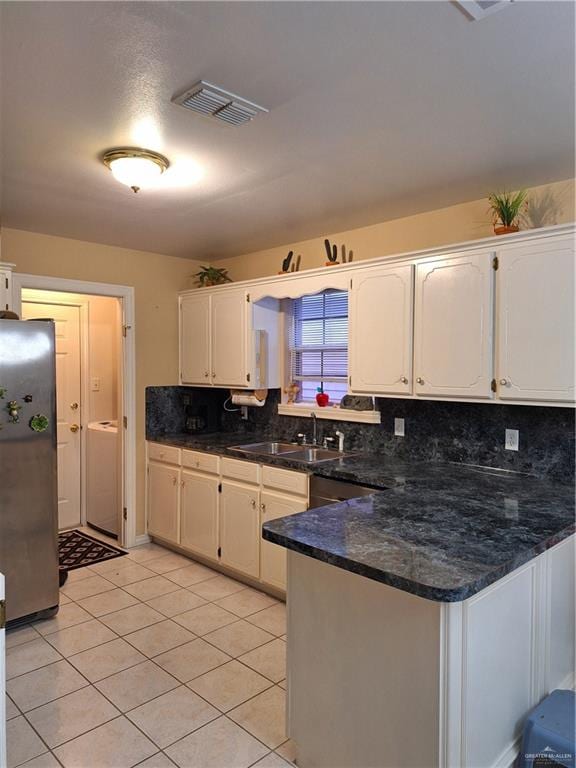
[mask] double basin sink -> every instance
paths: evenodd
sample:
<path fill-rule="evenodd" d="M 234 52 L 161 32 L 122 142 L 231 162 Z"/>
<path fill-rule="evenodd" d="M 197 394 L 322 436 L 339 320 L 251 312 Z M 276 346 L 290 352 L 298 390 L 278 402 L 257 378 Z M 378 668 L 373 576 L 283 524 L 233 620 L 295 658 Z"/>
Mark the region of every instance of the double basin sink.
<path fill-rule="evenodd" d="M 333 460 L 344 457 L 350 454 L 324 448 L 312 446 L 304 446 L 298 444 L 273 441 L 267 442 L 234 446 L 229 449 L 240 453 L 267 456 L 285 456 L 287 459 L 304 462 L 310 464 Z"/>

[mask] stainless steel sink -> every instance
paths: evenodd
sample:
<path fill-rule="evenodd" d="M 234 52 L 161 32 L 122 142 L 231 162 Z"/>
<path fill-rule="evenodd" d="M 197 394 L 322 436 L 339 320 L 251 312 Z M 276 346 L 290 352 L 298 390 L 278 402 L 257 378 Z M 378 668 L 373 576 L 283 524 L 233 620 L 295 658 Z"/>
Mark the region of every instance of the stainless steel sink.
<path fill-rule="evenodd" d="M 341 458 L 347 455 L 347 454 L 332 450 L 322 448 L 308 447 L 301 447 L 297 450 L 290 453 L 289 458 L 292 460 L 301 461 L 309 463 L 316 463 Z"/>
<path fill-rule="evenodd" d="M 280 454 L 296 452 L 301 450 L 301 446 L 294 443 L 286 443 L 273 441 L 271 442 L 267 442 L 234 446 L 229 449 L 232 450 L 244 453 L 251 453 L 259 455 L 278 455 Z"/>

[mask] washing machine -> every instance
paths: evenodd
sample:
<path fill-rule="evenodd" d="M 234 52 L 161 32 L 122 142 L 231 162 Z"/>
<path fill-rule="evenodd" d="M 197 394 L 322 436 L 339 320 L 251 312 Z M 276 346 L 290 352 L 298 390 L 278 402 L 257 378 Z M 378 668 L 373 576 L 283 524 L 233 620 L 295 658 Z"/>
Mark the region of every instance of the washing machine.
<path fill-rule="evenodd" d="M 118 471 L 119 459 L 118 430 L 117 421 L 113 420 L 91 422 L 88 424 L 87 437 L 87 451 L 86 508 L 87 524 L 97 530 L 112 536 L 118 537 L 119 513 L 119 494 Z"/>

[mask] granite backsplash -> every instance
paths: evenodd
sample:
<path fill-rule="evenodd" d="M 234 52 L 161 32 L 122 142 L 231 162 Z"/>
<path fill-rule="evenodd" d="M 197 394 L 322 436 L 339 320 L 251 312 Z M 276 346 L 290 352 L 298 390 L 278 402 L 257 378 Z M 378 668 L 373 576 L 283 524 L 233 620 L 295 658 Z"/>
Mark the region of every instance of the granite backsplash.
<path fill-rule="evenodd" d="M 410 460 L 462 462 L 518 471 L 563 482 L 572 482 L 575 468 L 575 410 L 570 408 L 389 399 L 377 399 L 376 403 L 382 415 L 382 423 L 378 425 L 318 420 L 318 433 L 320 440 L 325 436 L 333 436 L 336 429 L 344 431 L 346 450 L 380 453 Z M 265 405 L 260 408 L 248 408 L 248 421 L 241 420 L 239 411 L 229 412 L 222 408 L 230 392 L 224 390 L 175 386 L 171 387 L 147 387 L 146 392 L 146 435 L 149 440 L 164 435 L 186 432 L 186 416 L 199 407 L 210 415 L 209 431 L 236 433 L 240 442 L 249 442 L 250 433 L 294 441 L 299 432 L 311 435 L 312 428 L 311 419 L 278 415 L 277 408 L 280 396 L 279 390 L 270 391 Z M 519 429 L 519 451 L 504 450 L 505 428 Z M 405 418 L 406 437 L 394 437 L 394 417 Z"/>

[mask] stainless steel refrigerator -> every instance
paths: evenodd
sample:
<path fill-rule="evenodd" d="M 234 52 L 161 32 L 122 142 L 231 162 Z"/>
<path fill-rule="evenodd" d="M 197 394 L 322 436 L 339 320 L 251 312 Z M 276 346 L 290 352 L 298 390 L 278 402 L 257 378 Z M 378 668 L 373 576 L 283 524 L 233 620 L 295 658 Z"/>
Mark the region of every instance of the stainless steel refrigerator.
<path fill-rule="evenodd" d="M 0 320 L 0 571 L 6 578 L 6 620 L 12 622 L 31 616 L 43 617 L 51 615 L 58 610 L 59 590 L 57 496 L 57 457 L 55 365 L 55 334 L 53 321 Z"/>

